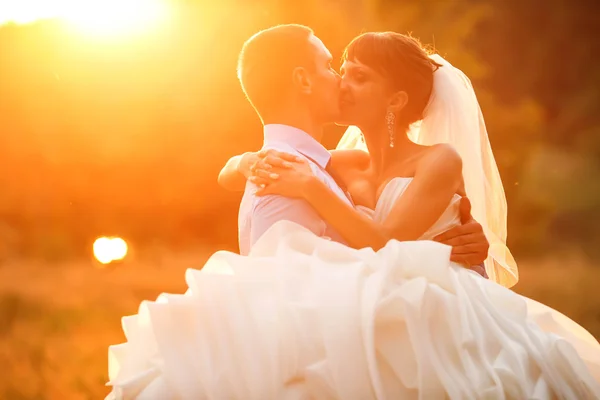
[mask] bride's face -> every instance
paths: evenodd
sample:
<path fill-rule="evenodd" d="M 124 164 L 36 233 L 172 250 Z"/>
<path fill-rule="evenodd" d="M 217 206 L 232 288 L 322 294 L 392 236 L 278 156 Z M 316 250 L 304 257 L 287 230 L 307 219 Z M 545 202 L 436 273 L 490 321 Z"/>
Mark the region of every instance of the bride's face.
<path fill-rule="evenodd" d="M 386 113 L 390 99 L 390 90 L 385 78 L 379 73 L 373 69 L 357 60 L 346 60 L 343 64 L 340 71 L 342 76 L 340 91 L 340 117 L 337 122 L 340 125 L 354 125 L 359 127 L 363 130 L 379 126 L 384 123 Z"/>

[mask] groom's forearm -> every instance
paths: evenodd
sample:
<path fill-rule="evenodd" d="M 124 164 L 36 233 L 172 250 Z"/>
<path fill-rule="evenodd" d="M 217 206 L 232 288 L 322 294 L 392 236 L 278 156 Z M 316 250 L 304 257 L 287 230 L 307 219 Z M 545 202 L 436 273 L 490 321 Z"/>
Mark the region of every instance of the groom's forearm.
<path fill-rule="evenodd" d="M 247 179 L 250 173 L 250 169 L 255 153 L 248 152 L 241 155 L 234 156 L 228 160 L 226 164 L 220 172 L 218 178 L 218 184 L 227 190 L 232 191 L 243 191 L 245 187 Z M 245 170 L 247 174 L 244 173 Z"/>

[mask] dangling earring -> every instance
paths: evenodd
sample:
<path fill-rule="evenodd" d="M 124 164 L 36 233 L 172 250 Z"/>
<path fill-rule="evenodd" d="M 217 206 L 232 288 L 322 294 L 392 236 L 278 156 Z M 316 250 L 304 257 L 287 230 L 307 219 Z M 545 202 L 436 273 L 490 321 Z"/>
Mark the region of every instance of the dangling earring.
<path fill-rule="evenodd" d="M 395 115 L 393 112 L 389 111 L 388 112 L 386 116 L 386 120 L 389 137 L 389 144 L 390 148 L 394 148 L 395 130 Z"/>

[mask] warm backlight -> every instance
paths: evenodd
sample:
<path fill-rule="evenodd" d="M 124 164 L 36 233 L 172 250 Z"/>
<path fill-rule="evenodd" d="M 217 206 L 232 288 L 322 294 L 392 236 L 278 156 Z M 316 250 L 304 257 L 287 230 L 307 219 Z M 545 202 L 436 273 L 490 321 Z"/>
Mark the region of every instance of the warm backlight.
<path fill-rule="evenodd" d="M 135 33 L 148 29 L 162 20 L 168 12 L 166 0 L 0 0 L 0 24 L 11 22 L 19 24 L 27 24 L 38 20 L 58 18 L 70 24 L 87 33 L 102 36 L 109 36 Z"/>

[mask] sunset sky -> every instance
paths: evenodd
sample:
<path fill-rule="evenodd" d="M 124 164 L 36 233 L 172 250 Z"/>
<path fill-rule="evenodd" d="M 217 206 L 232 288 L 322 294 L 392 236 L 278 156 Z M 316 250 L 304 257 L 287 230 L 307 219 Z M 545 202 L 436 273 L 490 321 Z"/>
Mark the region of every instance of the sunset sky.
<path fill-rule="evenodd" d="M 135 33 L 154 28 L 168 17 L 169 9 L 167 0 L 0 0 L 0 24 L 6 23 L 27 24 L 46 19 L 59 19 L 77 28 L 83 33 L 99 36 L 117 36 Z"/>

